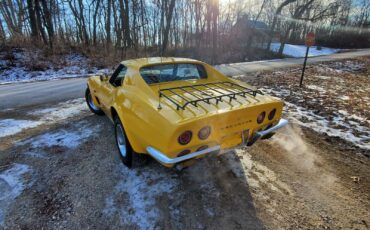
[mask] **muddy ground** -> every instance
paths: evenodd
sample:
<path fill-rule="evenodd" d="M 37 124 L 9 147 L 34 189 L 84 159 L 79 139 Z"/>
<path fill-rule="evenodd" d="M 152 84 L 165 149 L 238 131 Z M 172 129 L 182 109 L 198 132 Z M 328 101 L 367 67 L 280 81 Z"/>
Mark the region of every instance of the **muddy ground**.
<path fill-rule="evenodd" d="M 370 160 L 367 150 L 356 145 L 356 141 L 348 142 L 339 137 L 331 136 L 302 124 L 290 117 L 289 110 L 283 115 L 290 119 L 290 125 L 271 139 L 257 142 L 253 147 L 237 149 L 222 156 L 200 160 L 195 165 L 180 172 L 162 167 L 155 161 L 148 159 L 130 170 L 121 163 L 115 146 L 113 127 L 107 118 L 93 115 L 85 108 L 72 116 L 48 118 L 53 113 L 44 109 L 61 105 L 38 105 L 31 108 L 22 108 L 0 112 L 0 119 L 28 119 L 48 121 L 13 135 L 0 138 L 0 229 L 79 229 L 83 228 L 106 229 L 288 229 L 370 229 Z M 240 78 L 266 89 L 276 90 L 276 73 L 266 72 Z M 368 76 L 362 81 L 353 81 L 356 86 L 368 93 L 370 84 Z M 349 113 L 364 117 L 368 116 L 368 111 L 352 105 Z M 286 103 L 296 103 L 312 111 L 305 103 L 297 102 L 285 96 Z M 322 97 L 328 108 L 333 108 L 331 97 Z M 283 86 L 294 88 L 295 77 L 290 81 L 284 81 Z M 285 70 L 284 76 L 293 76 L 294 69 Z M 330 118 L 330 109 L 325 109 L 321 116 Z M 337 75 L 327 71 L 326 75 L 333 77 Z"/>

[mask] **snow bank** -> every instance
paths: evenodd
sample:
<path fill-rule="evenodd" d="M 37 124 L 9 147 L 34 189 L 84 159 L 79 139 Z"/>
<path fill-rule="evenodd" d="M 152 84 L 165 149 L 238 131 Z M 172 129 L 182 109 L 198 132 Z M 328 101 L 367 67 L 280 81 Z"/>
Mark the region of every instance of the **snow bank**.
<path fill-rule="evenodd" d="M 283 52 L 284 55 L 286 55 L 294 57 L 304 57 L 306 52 L 306 46 L 302 45 L 299 45 L 285 44 Z M 308 56 L 311 57 L 316 56 L 327 55 L 335 53 L 339 51 L 341 49 L 334 49 L 325 47 L 321 47 L 321 50 L 316 49 L 319 47 L 315 46 L 311 46 L 313 47 L 310 47 Z M 276 52 L 279 50 L 281 43 L 271 43 L 271 45 L 270 50 Z"/>
<path fill-rule="evenodd" d="M 11 168 L 0 173 L 0 229 L 4 223 L 5 216 L 11 203 L 21 194 L 24 189 L 32 185 L 32 181 L 26 181 L 24 175 L 33 171 L 28 165 L 20 164 L 14 164 Z"/>
<path fill-rule="evenodd" d="M 85 77 L 91 75 L 110 72 L 110 69 L 99 69 L 95 67 L 89 67 L 88 59 L 82 55 L 76 54 L 72 54 L 61 56 L 59 66 L 57 66 L 50 61 L 42 61 L 40 52 L 33 52 L 25 50 L 15 50 L 11 52 L 14 59 L 6 58 L 6 53 L 0 53 L 0 84 L 3 84 L 15 82 L 25 82 L 56 79 L 67 78 Z M 26 63 L 36 62 L 40 62 L 43 70 L 30 70 L 26 65 Z"/>
<path fill-rule="evenodd" d="M 0 120 L 0 137 L 3 137 L 13 135 L 20 132 L 25 129 L 37 127 L 39 125 L 43 123 L 40 121 L 23 120 L 9 119 L 3 119 L 5 120 Z"/>

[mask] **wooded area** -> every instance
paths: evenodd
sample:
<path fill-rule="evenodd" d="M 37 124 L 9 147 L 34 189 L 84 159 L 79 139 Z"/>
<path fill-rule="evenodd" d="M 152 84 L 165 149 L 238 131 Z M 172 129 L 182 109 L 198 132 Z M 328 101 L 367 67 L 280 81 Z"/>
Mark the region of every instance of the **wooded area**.
<path fill-rule="evenodd" d="M 200 58 L 215 63 L 219 62 L 226 58 L 241 59 L 248 58 L 252 59 L 256 49 L 268 51 L 270 44 L 273 40 L 282 42 L 279 52 L 281 56 L 285 43 L 302 43 L 305 35 L 310 31 L 316 32 L 318 45 L 340 48 L 347 48 L 370 47 L 370 0 L 244 0 L 115 0 L 1 0 L 0 5 L 0 41 L 2 45 L 20 46 L 29 45 L 47 47 L 51 50 L 62 47 L 78 47 L 83 49 L 87 52 L 98 51 L 107 54 L 113 54 L 121 58 L 151 55 L 179 55 Z M 257 23 L 267 25 L 264 29 L 259 28 Z M 262 41 L 259 36 L 266 38 Z"/>

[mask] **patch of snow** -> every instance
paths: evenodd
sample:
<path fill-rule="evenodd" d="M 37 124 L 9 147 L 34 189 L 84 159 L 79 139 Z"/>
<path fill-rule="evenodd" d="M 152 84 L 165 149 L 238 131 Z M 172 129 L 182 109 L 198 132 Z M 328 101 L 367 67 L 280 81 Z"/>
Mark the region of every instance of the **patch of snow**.
<path fill-rule="evenodd" d="M 60 57 L 60 66 L 56 66 L 50 61 L 40 61 L 44 66 L 45 70 L 28 70 L 25 64 L 40 59 L 40 52 L 31 51 L 27 50 L 16 50 L 11 53 L 15 59 L 12 66 L 9 61 L 3 59 L 5 55 L 4 53 L 0 53 L 0 69 L 2 70 L 0 74 L 0 84 L 5 84 L 15 82 L 24 82 L 59 79 L 66 78 L 86 77 L 103 73 L 108 73 L 112 70 L 106 69 L 98 69 L 94 67 L 89 67 L 88 59 L 82 55 L 76 54 L 70 54 Z"/>
<path fill-rule="evenodd" d="M 80 122 L 75 125 L 73 130 L 62 129 L 52 132 L 48 132 L 38 136 L 32 138 L 25 141 L 20 142 L 16 143 L 19 145 L 30 144 L 34 148 L 40 148 L 47 147 L 60 146 L 70 148 L 75 148 L 79 146 L 83 141 L 90 137 L 95 133 L 98 132 L 101 126 L 99 125 L 95 125 L 91 127 L 90 123 L 84 122 Z"/>
<path fill-rule="evenodd" d="M 335 62 L 330 64 L 330 68 L 337 70 L 337 72 L 358 72 L 364 70 L 366 70 L 366 66 L 365 63 L 362 63 L 355 60 L 347 60 L 343 62 Z"/>
<path fill-rule="evenodd" d="M 343 95 L 339 97 L 339 99 L 344 100 L 348 100 L 351 98 L 349 96 Z"/>
<path fill-rule="evenodd" d="M 321 93 L 325 93 L 327 91 L 325 89 L 319 86 L 313 85 L 306 85 L 306 88 L 318 91 Z"/>
<path fill-rule="evenodd" d="M 62 102 L 58 104 L 54 107 L 44 109 L 33 111 L 28 114 L 33 115 L 39 115 L 43 116 L 39 119 L 45 123 L 52 123 L 56 121 L 63 120 L 77 115 L 84 111 L 88 111 L 88 108 L 85 102 L 85 98 L 79 98 L 77 99 L 69 100 L 65 102 Z"/>
<path fill-rule="evenodd" d="M 370 149 L 370 128 L 362 123 L 366 122 L 370 124 L 368 120 L 355 114 L 350 114 L 344 110 L 338 110 L 336 115 L 333 119 L 329 120 L 328 118 L 315 114 L 315 113 L 295 104 L 285 101 L 284 112 L 295 122 L 302 126 L 308 127 L 315 131 L 319 133 L 325 133 L 330 136 L 337 137 L 350 142 L 356 146 L 365 149 Z M 265 87 L 260 89 L 270 94 L 275 95 L 281 98 L 284 98 L 286 92 L 279 90 L 272 89 Z M 315 85 L 313 88 L 317 89 Z"/>
<path fill-rule="evenodd" d="M 344 110 L 338 110 L 338 114 L 339 113 L 342 115 L 348 116 L 348 112 Z"/>
<path fill-rule="evenodd" d="M 329 80 L 332 78 L 328 76 L 324 76 L 318 75 L 320 76 L 314 76 L 317 78 L 324 80 Z"/>
<path fill-rule="evenodd" d="M 364 126 L 357 122 L 352 122 L 349 124 L 344 120 L 349 114 L 345 111 L 338 111 L 338 116 L 331 121 L 310 111 L 309 111 L 304 108 L 288 102 L 285 102 L 286 107 L 284 108 L 292 120 L 300 125 L 310 128 L 319 133 L 325 133 L 329 136 L 341 138 L 354 144 L 354 145 L 364 149 L 370 150 L 370 131 L 368 127 Z"/>
<path fill-rule="evenodd" d="M 39 121 L 26 120 L 22 120 L 8 119 L 0 120 L 0 138 L 3 137 L 13 135 L 18 133 L 25 129 L 34 128 L 40 125 L 45 124 L 52 124 L 61 120 L 64 120 L 68 118 L 73 117 L 85 111 L 88 111 L 88 108 L 85 102 L 84 98 L 77 98 L 79 99 L 74 99 L 66 101 L 67 102 L 62 102 L 53 107 L 29 112 L 28 114 L 36 116 L 40 116 Z"/>
<path fill-rule="evenodd" d="M 318 64 L 317 66 L 317 70 L 318 68 L 319 72 L 327 74 L 329 72 L 341 74 L 344 73 L 354 73 L 362 71 L 366 71 L 366 66 L 365 64 L 355 60 L 345 60 L 347 61 L 338 62 L 334 62 L 327 64 Z"/>
<path fill-rule="evenodd" d="M 32 185 L 32 181 L 26 181 L 24 175 L 32 172 L 32 169 L 28 165 L 20 164 L 15 163 L 11 168 L 4 171 L 0 173 L 0 227 L 2 227 L 4 223 L 5 217 L 8 209 L 11 203 L 22 193 L 24 189 Z"/>
<path fill-rule="evenodd" d="M 102 69 L 98 70 L 95 67 L 89 70 L 78 67 L 73 66 L 71 67 L 64 67 L 63 69 L 57 70 L 51 69 L 43 71 L 29 71 L 22 67 L 14 67 L 10 69 L 3 71 L 0 75 L 0 84 L 7 84 L 17 82 L 29 82 L 38 81 L 53 80 L 69 78 L 76 78 L 87 77 L 97 75 L 104 73 L 109 73 L 110 70 L 106 69 Z"/>
<path fill-rule="evenodd" d="M 36 151 L 30 151 L 23 153 L 25 156 L 35 158 L 46 158 L 46 154 L 44 152 Z"/>
<path fill-rule="evenodd" d="M 307 47 L 303 45 L 299 45 L 285 44 L 283 52 L 284 55 L 286 55 L 294 57 L 304 57 L 306 52 Z M 335 53 L 339 51 L 341 49 L 334 49 L 325 47 L 321 47 L 320 51 L 317 46 L 311 46 L 309 50 L 308 56 L 311 57 L 316 56 L 327 55 Z M 270 50 L 276 52 L 279 50 L 281 43 L 271 43 L 271 45 Z"/>
<path fill-rule="evenodd" d="M 109 219 L 114 215 L 118 215 L 122 223 L 136 225 L 138 229 L 154 229 L 160 217 L 160 211 L 156 204 L 156 199 L 161 196 L 170 196 L 173 189 L 177 186 L 177 182 L 174 177 L 165 173 L 167 171 L 156 168 L 147 168 L 141 171 L 129 169 L 125 167 L 120 166 L 118 170 L 121 178 L 123 178 L 115 187 L 112 195 L 106 198 L 105 208 L 103 212 Z M 119 201 L 115 201 L 115 197 L 121 197 L 126 196 L 125 202 Z"/>
<path fill-rule="evenodd" d="M 37 121 L 25 120 L 7 119 L 3 119 L 5 120 L 0 120 L 0 137 L 3 137 L 13 135 L 18 133 L 25 129 L 32 128 L 36 127 L 42 123 L 43 122 Z"/>
<path fill-rule="evenodd" d="M 370 124 L 370 121 L 363 117 L 358 116 L 355 114 L 353 114 L 348 117 L 351 119 L 356 120 L 361 122 L 366 121 Z"/>

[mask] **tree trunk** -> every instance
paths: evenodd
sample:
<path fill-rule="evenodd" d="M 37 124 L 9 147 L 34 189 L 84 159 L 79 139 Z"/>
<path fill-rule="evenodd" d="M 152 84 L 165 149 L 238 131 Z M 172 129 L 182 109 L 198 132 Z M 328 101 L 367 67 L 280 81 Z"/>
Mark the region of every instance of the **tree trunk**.
<path fill-rule="evenodd" d="M 93 16 L 93 43 L 95 47 L 97 43 L 96 39 L 97 40 L 96 28 L 97 26 L 97 18 L 98 12 L 100 5 L 100 0 L 97 0 Z"/>
<path fill-rule="evenodd" d="M 175 0 L 170 0 L 170 3 L 166 17 L 166 25 L 163 36 L 162 51 L 163 54 L 166 51 L 168 43 L 168 37 L 171 23 L 173 12 L 175 5 Z"/>
<path fill-rule="evenodd" d="M 49 43 L 50 48 L 52 48 L 53 47 L 54 31 L 53 27 L 52 18 L 50 11 L 47 5 L 46 0 L 41 0 L 41 1 L 43 12 L 44 23 L 46 27 L 48 33 Z"/>
<path fill-rule="evenodd" d="M 41 35 L 42 38 L 45 45 L 49 44 L 48 43 L 47 37 L 42 25 L 41 12 L 39 0 L 35 0 L 35 8 L 37 23 L 37 25 L 40 31 Z"/>
<path fill-rule="evenodd" d="M 125 19 L 126 23 L 124 25 L 124 32 L 126 44 L 127 47 L 132 47 L 132 40 L 130 34 L 130 25 L 129 12 L 130 14 L 129 8 L 129 4 L 128 0 L 124 0 L 125 4 Z"/>
<path fill-rule="evenodd" d="M 144 51 L 146 55 L 147 49 L 147 42 L 146 33 L 145 26 L 146 24 L 144 20 L 145 10 L 143 0 L 140 0 L 141 14 L 142 31 L 143 37 Z"/>
<path fill-rule="evenodd" d="M 31 30 L 31 34 L 32 40 L 36 41 L 38 38 L 38 33 L 37 26 L 36 15 L 34 7 L 33 0 L 27 0 L 27 5 L 29 17 L 30 26 Z"/>
<path fill-rule="evenodd" d="M 6 37 L 4 28 L 2 22 L 1 17 L 0 20 L 0 38 L 2 41 L 2 43 L 5 43 Z"/>
<path fill-rule="evenodd" d="M 113 0 L 107 0 L 107 12 L 106 21 L 106 25 L 105 27 L 107 36 L 106 38 L 106 42 L 108 50 L 109 50 L 109 49 L 111 42 L 111 7 L 112 3 L 111 1 Z"/>
<path fill-rule="evenodd" d="M 78 0 L 79 6 L 79 14 L 80 24 L 83 35 L 84 42 L 86 46 L 89 46 L 89 37 L 86 27 L 85 19 L 84 14 L 84 8 L 82 0 Z"/>
<path fill-rule="evenodd" d="M 212 62 L 213 64 L 217 63 L 217 41 L 218 29 L 218 25 L 217 20 L 218 22 L 219 9 L 219 5 L 218 0 L 214 0 L 216 1 L 213 1 L 212 14 L 213 28 L 213 41 L 212 58 Z"/>

